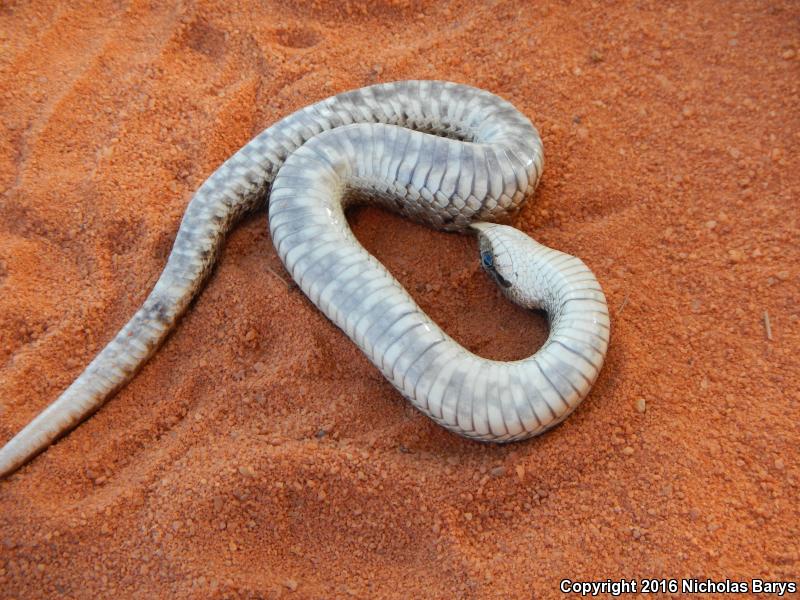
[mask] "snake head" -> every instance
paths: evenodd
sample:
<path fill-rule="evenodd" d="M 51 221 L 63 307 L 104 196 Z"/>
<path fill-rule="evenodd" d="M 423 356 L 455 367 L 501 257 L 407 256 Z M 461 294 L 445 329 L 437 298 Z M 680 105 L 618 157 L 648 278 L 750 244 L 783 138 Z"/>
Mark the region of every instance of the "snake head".
<path fill-rule="evenodd" d="M 477 222 L 469 225 L 477 234 L 479 245 L 481 266 L 498 285 L 505 295 L 513 302 L 525 308 L 536 309 L 544 308 L 546 290 L 541 277 L 536 275 L 536 262 L 534 256 L 541 245 L 524 233 L 513 227 L 494 223 Z"/>

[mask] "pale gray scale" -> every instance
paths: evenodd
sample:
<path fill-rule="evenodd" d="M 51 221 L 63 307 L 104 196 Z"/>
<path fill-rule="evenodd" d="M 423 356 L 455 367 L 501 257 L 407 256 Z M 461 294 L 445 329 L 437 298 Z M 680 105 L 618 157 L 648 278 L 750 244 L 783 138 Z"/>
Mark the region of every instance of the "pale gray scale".
<path fill-rule="evenodd" d="M 459 389 L 458 393 L 459 397 L 456 406 L 456 416 L 458 428 L 464 431 L 473 434 L 477 434 L 477 429 L 475 423 L 475 397 L 474 393 L 475 387 L 484 381 L 484 372 L 488 366 L 485 361 L 478 359 L 473 359 L 468 373 Z"/>
<path fill-rule="evenodd" d="M 288 226 L 290 230 L 295 230 L 299 228 L 299 223 L 304 223 L 303 219 L 307 217 L 309 213 L 309 207 L 304 205 L 294 206 L 289 204 L 281 206 L 278 210 L 273 204 L 271 215 L 272 213 L 272 217 L 269 224 L 270 234 L 273 240 L 280 239 L 282 235 L 281 231 Z"/>
<path fill-rule="evenodd" d="M 411 152 L 409 147 L 413 142 L 413 136 L 405 135 L 403 129 L 397 129 L 396 136 L 394 142 L 389 150 L 390 158 L 389 165 L 385 171 L 387 178 L 394 182 L 396 188 L 406 188 L 403 184 L 405 178 L 401 177 L 401 167 Z"/>
<path fill-rule="evenodd" d="M 348 165 L 343 161 L 340 150 L 331 141 L 331 135 L 324 138 L 325 142 L 311 145 L 306 144 L 295 152 L 307 159 L 307 167 L 304 171 L 302 164 L 295 164 L 291 165 L 300 171 L 295 173 L 295 177 L 299 180 L 304 177 L 307 182 L 308 187 L 327 192 L 330 197 L 330 188 L 340 181 L 342 174 L 341 170 Z M 294 174 L 287 170 L 286 177 Z"/>
<path fill-rule="evenodd" d="M 355 335 L 354 326 L 362 320 L 365 311 L 373 305 L 366 303 L 365 299 L 376 302 L 382 297 L 381 292 L 388 288 L 396 288 L 394 282 L 388 279 L 379 271 L 373 268 L 365 258 L 363 250 L 356 246 L 351 246 L 349 252 L 340 254 L 340 265 L 343 269 L 336 278 L 330 278 L 320 291 L 319 302 L 320 309 L 332 320 L 345 330 L 351 338 Z"/>
<path fill-rule="evenodd" d="M 452 374 L 459 365 L 459 359 L 463 352 L 457 344 L 451 343 L 443 347 L 442 351 L 437 354 L 434 360 L 429 363 L 425 371 L 421 373 L 412 393 L 414 398 L 427 398 L 427 407 L 430 414 L 433 418 L 441 419 L 443 415 L 443 403 Z M 453 423 L 453 419 L 447 422 Z"/>
<path fill-rule="evenodd" d="M 404 313 L 404 316 L 393 323 L 391 327 L 384 330 L 376 335 L 376 340 L 373 349 L 373 353 L 380 358 L 379 368 L 384 372 L 390 372 L 401 354 L 405 351 L 405 336 L 412 330 L 421 327 L 425 325 L 424 321 L 420 320 L 418 312 L 411 310 Z"/>
<path fill-rule="evenodd" d="M 445 136 L 452 135 L 452 128 L 447 115 L 447 111 L 443 108 L 444 100 L 444 86 L 438 85 L 432 87 L 426 98 L 429 99 L 430 105 L 427 110 L 428 116 L 434 127 L 438 125 L 441 129 L 437 133 Z"/>
<path fill-rule="evenodd" d="M 472 177 L 472 188 L 470 192 L 467 196 L 475 199 L 488 197 L 490 191 L 489 186 L 489 173 L 490 175 L 488 154 L 491 154 L 484 145 L 472 145 L 473 154 Z M 473 210 L 476 211 L 480 208 L 480 203 L 476 203 Z M 468 202 L 468 206 L 472 207 Z"/>
<path fill-rule="evenodd" d="M 348 106 L 349 105 L 338 96 L 331 99 L 331 109 L 341 121 L 340 127 L 344 127 L 359 122 L 361 122 L 354 113 Z"/>
<path fill-rule="evenodd" d="M 379 166 L 381 159 L 380 155 L 382 142 L 381 136 L 382 130 L 387 125 L 384 125 L 370 127 L 370 131 L 364 132 L 362 128 L 363 137 L 360 144 L 361 148 L 361 152 L 364 156 L 364 165 L 363 176 L 373 180 L 379 176 Z"/>
<path fill-rule="evenodd" d="M 473 376 L 467 378 L 461 391 L 461 398 L 458 405 L 458 424 L 463 429 L 482 437 L 489 434 L 489 427 L 485 401 L 484 401 L 487 384 L 486 371 L 491 367 L 487 361 L 479 361 Z M 469 427 L 465 427 L 466 419 L 462 421 L 462 417 L 467 411 L 469 415 Z"/>
<path fill-rule="evenodd" d="M 548 307 L 548 312 L 559 313 L 565 308 L 561 304 L 560 297 L 568 286 L 568 282 L 566 280 L 558 270 L 558 263 L 560 256 L 551 254 L 547 256 L 539 256 L 535 258 L 542 266 L 537 275 L 538 281 L 537 288 L 543 290 L 542 297 Z"/>
<path fill-rule="evenodd" d="M 365 105 L 361 94 L 345 93 L 336 98 L 346 112 L 352 115 L 353 121 L 355 123 L 374 122 L 374 117 L 369 108 Z"/>
<path fill-rule="evenodd" d="M 498 169 L 494 172 L 496 176 L 492 179 L 497 179 L 503 186 L 498 193 L 494 193 L 493 197 L 498 200 L 503 196 L 513 196 L 517 189 L 525 189 L 527 182 L 522 186 L 518 188 L 518 183 L 517 174 L 514 169 L 514 166 L 509 157 L 506 149 L 501 147 L 498 151 L 492 153 Z"/>
<path fill-rule="evenodd" d="M 286 267 L 288 272 L 296 279 L 300 276 L 300 269 L 305 267 L 308 262 L 313 259 L 313 254 L 317 244 L 316 239 L 322 236 L 331 235 L 330 227 L 323 222 L 322 224 L 308 225 L 303 229 L 285 234 L 281 239 L 281 243 L 288 246 L 285 253 L 280 256 Z"/>
<path fill-rule="evenodd" d="M 405 392 L 405 396 L 428 413 L 428 398 L 417 398 L 413 397 L 413 391 L 422 374 L 430 363 L 435 360 L 437 353 L 442 351 L 442 344 L 446 344 L 446 340 L 438 330 L 429 328 L 423 323 L 421 327 L 416 330 L 418 334 L 407 345 L 407 350 L 400 354 L 392 367 L 393 382 L 398 389 Z"/>
<path fill-rule="evenodd" d="M 588 271 L 584 276 L 578 275 L 570 278 L 569 282 L 572 290 L 575 291 L 586 291 L 592 293 L 599 293 L 604 295 L 602 288 L 595 278 L 592 276 L 590 271 Z"/>
<path fill-rule="evenodd" d="M 446 180 L 449 186 L 449 177 L 451 176 L 455 178 L 455 186 L 452 194 L 454 198 L 454 203 L 461 213 L 466 205 L 466 199 L 473 193 L 474 181 L 476 174 L 473 167 L 476 161 L 475 157 L 476 145 L 472 144 L 460 144 L 459 165 L 451 165 Z"/>
<path fill-rule="evenodd" d="M 530 183 L 530 164 L 526 165 L 520 157 L 514 151 L 509 148 L 504 150 L 504 154 L 510 165 L 516 179 L 516 186 L 511 189 L 512 195 L 519 190 L 526 191 Z"/>
<path fill-rule="evenodd" d="M 438 108 L 440 115 L 439 120 L 448 131 L 443 135 L 449 138 L 464 141 L 473 141 L 473 134 L 469 129 L 467 124 L 453 119 L 452 110 L 452 105 L 453 99 L 451 91 L 446 86 L 442 86 L 439 91 Z"/>
<path fill-rule="evenodd" d="M 305 107 L 303 111 L 315 125 L 318 129 L 317 133 L 328 130 L 340 125 L 341 121 L 334 112 L 329 109 L 327 103 L 323 102 L 318 103 Z"/>
<path fill-rule="evenodd" d="M 565 310 L 570 311 L 577 310 L 584 313 L 589 314 L 593 311 L 604 313 L 607 306 L 605 299 L 594 297 L 582 296 L 578 296 L 570 294 L 569 297 L 563 299 L 561 302 Z"/>
<path fill-rule="evenodd" d="M 552 254 L 552 257 L 549 261 L 554 269 L 558 269 L 560 277 L 565 280 L 571 280 L 578 277 L 586 275 L 589 271 L 585 264 L 578 259 L 562 253 Z"/>
<path fill-rule="evenodd" d="M 531 421 L 530 406 L 523 396 L 522 390 L 514 389 L 511 378 L 514 369 L 508 368 L 503 368 L 498 370 L 498 376 L 500 380 L 498 387 L 501 390 L 498 392 L 500 411 L 503 416 L 503 421 L 508 436 L 513 438 L 527 432 L 526 421 Z"/>
<path fill-rule="evenodd" d="M 448 145 L 448 153 L 441 178 L 439 182 L 437 196 L 440 195 L 448 199 L 448 204 L 455 203 L 457 187 L 461 178 L 469 180 L 471 178 L 462 176 L 462 166 L 465 162 L 464 156 L 466 144 L 462 143 Z M 463 202 L 457 209 L 463 208 Z"/>
<path fill-rule="evenodd" d="M 464 113 L 464 109 L 466 105 L 463 99 L 466 96 L 457 92 L 457 87 L 453 85 L 445 84 L 442 89 L 442 103 L 447 121 L 453 124 L 461 124 L 465 128 L 470 128 L 472 124 L 467 121 L 463 118 Z M 466 141 L 473 141 L 473 139 L 469 139 Z"/>
<path fill-rule="evenodd" d="M 409 139 L 406 148 L 405 154 L 398 169 L 397 180 L 404 183 L 410 188 L 412 185 L 412 180 L 416 168 L 419 162 L 420 151 L 423 144 L 423 136 L 406 134 Z"/>
<path fill-rule="evenodd" d="M 553 412 L 553 416 L 556 417 L 564 411 L 569 409 L 570 405 L 568 400 L 574 391 L 571 386 L 564 386 L 560 378 L 557 378 L 547 370 L 550 366 L 549 364 L 543 365 L 545 356 L 537 356 L 532 359 L 539 371 L 543 383 L 539 389 L 540 391 L 551 390 L 552 394 L 542 394 L 548 406 Z"/>
<path fill-rule="evenodd" d="M 419 400 L 420 397 L 415 395 L 415 391 L 430 365 L 435 362 L 440 352 L 446 349 L 447 345 L 437 348 L 436 352 L 428 352 L 436 346 L 450 340 L 415 304 L 416 311 L 414 316 L 419 326 L 418 334 L 413 340 L 408 333 L 401 335 L 403 349 L 398 353 L 392 363 L 394 365 L 393 372 L 396 378 L 402 378 L 402 385 L 408 396 Z M 424 398 L 425 404 L 427 411 L 427 398 Z"/>
<path fill-rule="evenodd" d="M 526 387 L 524 382 L 520 375 L 520 371 L 526 369 L 525 362 L 518 362 L 513 364 L 509 370 L 508 376 L 509 380 L 509 390 L 523 426 L 523 431 L 533 434 L 542 428 L 542 423 L 538 415 L 534 409 L 534 398 L 537 393 L 535 389 Z"/>
<path fill-rule="evenodd" d="M 478 133 L 484 122 L 488 117 L 485 99 L 478 95 L 471 95 L 465 100 L 461 115 L 462 121 L 472 126 Z"/>
<path fill-rule="evenodd" d="M 426 115 L 433 123 L 443 123 L 441 104 L 441 98 L 442 86 L 430 86 L 430 89 L 425 90 L 421 90 L 427 100 Z"/>
<path fill-rule="evenodd" d="M 432 191 L 439 190 L 443 191 L 441 184 L 447 168 L 449 155 L 453 146 L 459 146 L 463 143 L 454 141 L 444 138 L 433 138 L 433 142 L 428 161 L 431 165 L 422 187 Z"/>
<path fill-rule="evenodd" d="M 568 298 L 581 299 L 594 299 L 606 304 L 606 299 L 602 289 L 598 286 L 593 286 L 591 283 L 579 280 L 584 274 L 578 274 L 568 279 L 564 286 L 564 290 L 560 290 L 559 300 Z"/>
<path fill-rule="evenodd" d="M 283 131 L 284 137 L 284 146 L 289 154 L 304 144 L 303 143 L 315 135 L 314 130 L 318 128 L 311 124 L 307 118 L 306 110 L 302 109 L 295 113 L 291 121 L 287 122 Z M 287 138 L 291 143 L 286 143 Z"/>
<path fill-rule="evenodd" d="M 299 191 L 304 191 L 310 194 L 316 194 L 318 202 L 324 202 L 328 197 L 324 190 L 318 190 L 310 186 L 311 182 L 306 180 L 302 174 L 298 173 L 295 174 L 287 172 L 287 185 L 274 189 L 271 193 L 269 201 L 270 211 L 274 209 L 280 209 L 286 206 L 294 204 L 294 199 Z"/>
<path fill-rule="evenodd" d="M 433 162 L 419 159 L 420 155 L 427 155 L 431 149 L 431 145 L 424 135 L 419 134 L 414 137 L 420 137 L 420 146 L 407 181 L 408 185 L 412 187 L 424 198 L 425 185 L 428 175 L 433 167 Z"/>
<path fill-rule="evenodd" d="M 608 345 L 609 339 L 610 327 L 600 319 L 595 316 L 584 315 L 575 313 L 577 314 L 566 314 L 559 317 L 558 322 L 559 326 L 574 331 L 580 331 L 592 335 L 598 340 Z"/>
<path fill-rule="evenodd" d="M 460 347 L 446 335 L 442 335 L 442 331 L 437 331 L 443 338 L 443 342 L 431 356 L 430 360 L 423 366 L 419 366 L 419 373 L 412 393 L 415 398 L 425 399 L 425 409 L 428 414 L 441 413 L 441 403 L 444 390 L 437 389 L 436 394 L 431 393 L 442 371 L 448 363 L 460 354 Z M 423 317 L 419 323 L 438 329 L 427 317 Z"/>
<path fill-rule="evenodd" d="M 558 268 L 560 276 L 565 280 L 572 281 L 573 278 L 584 276 L 589 272 L 588 268 L 582 262 L 566 264 L 570 261 L 565 261 L 560 265 L 556 265 Z M 558 290 L 562 293 L 567 290 Z"/>
<path fill-rule="evenodd" d="M 489 362 L 489 371 L 486 377 L 486 389 L 480 402 L 484 406 L 490 435 L 496 438 L 502 438 L 508 435 L 511 427 L 515 426 L 516 414 L 504 414 L 503 406 L 504 400 L 503 396 L 508 394 L 508 384 L 507 367 L 494 362 Z"/>
<path fill-rule="evenodd" d="M 284 252 L 284 246 L 290 244 L 290 238 L 294 235 L 298 235 L 307 236 L 307 226 L 303 219 L 295 216 L 283 222 L 277 224 L 271 228 L 271 232 L 275 246 L 280 257 Z M 327 224 L 317 224 L 317 227 L 327 231 L 328 228 Z"/>
<path fill-rule="evenodd" d="M 377 191 L 381 198 L 401 201 L 402 196 L 398 196 L 394 190 L 397 189 L 397 182 L 390 178 L 389 174 L 394 159 L 393 155 L 397 140 L 398 135 L 404 131 L 401 127 L 393 126 L 384 126 L 375 131 L 378 139 L 378 145 L 374 151 L 376 156 L 377 161 L 372 179 L 372 183 L 373 189 Z"/>
<path fill-rule="evenodd" d="M 341 103 L 338 97 L 333 97 L 324 102 L 324 110 L 328 120 L 336 127 L 346 126 L 355 122 L 352 113 L 347 110 Z"/>
<path fill-rule="evenodd" d="M 574 375 L 579 372 L 571 365 L 560 360 L 552 348 L 548 346 L 546 351 L 539 353 L 536 360 L 547 380 L 556 390 L 569 411 L 580 401 L 581 393 L 587 382 L 581 377 L 575 378 Z"/>
<path fill-rule="evenodd" d="M 373 91 L 373 87 L 369 86 L 359 90 L 357 103 L 362 109 L 364 116 L 369 118 L 369 121 L 385 123 L 387 118 L 387 117 L 380 103 L 376 101 Z"/>
<path fill-rule="evenodd" d="M 284 123 L 282 127 L 279 126 L 273 133 L 272 137 L 274 146 L 278 154 L 283 160 L 301 145 L 304 141 L 302 137 L 296 129 L 290 123 Z"/>
<path fill-rule="evenodd" d="M 393 101 L 396 100 L 401 103 L 403 99 L 401 91 L 393 84 L 384 84 L 386 85 L 370 86 L 364 90 L 368 91 L 372 102 L 381 109 L 382 117 L 381 122 L 387 122 L 396 116 Z"/>
<path fill-rule="evenodd" d="M 379 162 L 376 168 L 376 173 L 375 182 L 383 185 L 388 190 L 395 182 L 389 175 L 392 170 L 392 163 L 396 158 L 394 155 L 399 132 L 404 131 L 399 127 L 387 127 L 380 128 L 381 132 L 380 138 L 381 142 L 380 146 L 376 153 L 379 159 Z"/>
<path fill-rule="evenodd" d="M 447 422 L 460 428 L 458 413 L 458 407 L 461 390 L 469 373 L 469 368 L 472 363 L 471 356 L 459 348 L 459 352 L 452 359 L 452 368 L 445 368 L 433 387 L 431 396 L 437 398 L 441 396 L 440 404 L 441 422 Z"/>
<path fill-rule="evenodd" d="M 336 186 L 353 177 L 353 162 L 348 158 L 355 154 L 357 150 L 345 135 L 331 135 L 327 134 L 316 137 L 314 144 L 306 144 L 301 150 L 320 161 L 320 166 L 324 171 L 324 180 L 320 178 L 318 173 L 305 172 L 298 163 L 297 169 L 309 179 L 308 187 L 325 193 L 327 199 L 325 202 L 329 205 L 344 204 L 344 199 L 337 199 L 331 192 Z M 340 132 L 351 125 L 347 125 L 336 130 Z M 296 167 L 292 163 L 283 167 L 291 166 Z M 294 173 L 287 171 L 288 176 Z M 285 172 L 282 168 L 281 175 Z"/>
<path fill-rule="evenodd" d="M 342 258 L 340 251 L 342 240 L 337 234 L 323 239 L 315 240 L 316 244 L 306 256 L 297 260 L 296 269 L 299 274 L 296 280 L 299 286 L 315 305 L 319 304 L 318 300 L 319 290 L 326 284 L 331 273 L 339 267 Z"/>
<path fill-rule="evenodd" d="M 371 87 L 365 88 L 362 94 L 363 101 L 370 107 L 370 112 L 378 123 L 390 123 L 393 119 L 391 106 L 381 101 L 376 93 L 377 87 L 372 85 Z"/>
<path fill-rule="evenodd" d="M 569 312 L 575 310 L 576 302 L 578 305 L 577 310 L 583 313 L 583 309 L 590 305 L 592 311 L 599 312 L 606 312 L 608 309 L 605 298 L 602 298 L 590 293 L 576 292 L 571 291 L 571 287 L 568 282 L 556 297 L 556 301 L 564 312 Z"/>
<path fill-rule="evenodd" d="M 561 270 L 565 267 L 565 263 L 573 263 L 573 267 L 578 264 L 574 262 L 575 257 L 547 247 L 539 245 L 537 256 L 548 265 L 551 270 L 555 270 L 556 267 L 559 267 L 559 274 L 563 276 L 565 271 Z"/>
<path fill-rule="evenodd" d="M 547 428 L 567 406 L 557 391 L 543 375 L 535 357 L 525 361 L 525 366 L 517 371 L 523 382 L 523 388 L 526 392 L 527 397 L 543 428 Z"/>
<path fill-rule="evenodd" d="M 272 211 L 279 215 L 275 225 L 270 225 L 270 230 L 278 231 L 279 227 L 286 224 L 290 221 L 310 219 L 317 224 L 327 224 L 333 229 L 342 230 L 340 220 L 344 218 L 342 208 L 339 204 L 331 204 L 326 202 L 327 196 L 324 191 L 308 185 L 304 185 L 300 182 L 287 182 L 287 186 L 282 185 L 276 192 L 280 194 L 270 206 Z M 295 202 L 295 198 L 298 193 L 303 193 L 306 200 L 317 200 L 316 204 Z"/>
<path fill-rule="evenodd" d="M 423 106 L 422 108 L 423 87 L 419 82 L 411 83 L 411 88 L 407 96 L 408 106 L 406 112 L 409 118 L 410 124 L 412 124 L 412 129 L 418 123 L 423 123 L 424 119 Z"/>
<path fill-rule="evenodd" d="M 354 326 L 354 340 L 362 349 L 367 348 L 369 341 L 367 333 L 376 327 L 383 331 L 393 322 L 413 311 L 415 309 L 397 303 L 395 297 L 397 287 L 386 278 L 382 278 L 384 285 L 376 286 L 378 289 L 366 290 L 359 290 L 355 292 L 361 299 L 361 308 L 358 319 Z M 366 296 L 365 291 L 370 291 L 372 295 Z"/>
<path fill-rule="evenodd" d="M 354 124 L 340 130 L 344 136 L 348 138 L 353 149 L 353 153 L 350 157 L 353 163 L 352 176 L 356 178 L 364 178 L 371 174 L 371 154 L 367 145 L 369 140 L 365 138 L 364 132 L 360 124 Z"/>
<path fill-rule="evenodd" d="M 588 335 L 583 337 L 583 339 L 575 337 L 578 332 L 572 332 L 560 331 L 548 337 L 548 341 L 552 343 L 559 343 L 565 346 L 572 352 L 579 355 L 590 364 L 599 372 L 602 366 L 605 350 L 599 345 L 595 345 L 596 339 L 594 335 Z"/>
<path fill-rule="evenodd" d="M 316 235 L 331 233 L 341 233 L 334 222 L 319 214 L 310 207 L 306 206 L 306 210 L 297 210 L 272 228 L 275 234 L 275 245 L 279 255 L 285 259 L 292 246 L 301 243 L 312 243 Z"/>
<path fill-rule="evenodd" d="M 341 258 L 336 270 L 332 272 L 326 283 L 319 291 L 318 304 L 321 310 L 344 329 L 348 336 L 352 337 L 353 333 L 348 317 L 354 315 L 359 305 L 359 298 L 352 293 L 357 289 L 365 285 L 367 275 L 363 275 L 363 260 L 360 252 L 353 249 L 348 255 Z M 338 298 L 334 305 L 332 302 L 334 297 Z M 375 279 L 374 273 L 370 279 Z"/>
<path fill-rule="evenodd" d="M 281 174 L 307 180 L 310 186 L 318 187 L 322 191 L 330 193 L 324 184 L 339 179 L 339 173 L 335 170 L 331 160 L 326 156 L 326 146 L 319 144 L 315 144 L 316 150 L 312 149 L 307 144 L 292 154 L 293 160 L 285 163 L 281 170 Z M 338 130 L 343 131 L 348 128 L 359 127 L 358 125 L 353 125 Z M 324 177 L 323 183 L 319 182 L 321 177 Z M 270 201 L 275 191 L 274 189 Z M 316 139 L 325 139 L 321 137 Z"/>
<path fill-rule="evenodd" d="M 562 341 L 550 339 L 546 347 L 549 352 L 546 353 L 550 360 L 558 362 L 563 365 L 562 372 L 564 370 L 577 372 L 589 386 L 594 380 L 598 371 L 597 367 L 582 354 L 573 350 Z M 581 392 L 584 388 L 580 381 L 580 378 L 576 378 L 573 373 L 569 373 L 568 377 L 576 391 Z"/>
<path fill-rule="evenodd" d="M 384 296 L 398 289 L 393 282 L 382 276 L 373 273 L 363 275 L 365 281 L 349 290 L 349 294 L 337 307 L 340 319 L 344 321 L 343 328 L 357 345 L 363 350 L 363 331 L 373 322 L 369 320 L 369 312 Z M 361 313 L 344 313 L 344 306 L 357 306 Z M 336 310 L 331 312 L 336 315 Z"/>
<path fill-rule="evenodd" d="M 393 332 L 405 331 L 419 326 L 419 322 L 415 317 L 415 309 L 403 303 L 396 303 L 392 300 L 388 300 L 383 306 L 383 311 L 380 315 L 376 315 L 370 327 L 365 329 L 363 337 L 363 350 L 377 366 L 381 369 L 385 350 L 394 340 Z M 394 382 L 392 372 L 397 363 L 396 360 L 389 364 L 387 369 L 384 373 L 390 381 Z M 402 354 L 405 349 L 401 340 L 401 346 L 398 356 Z"/>

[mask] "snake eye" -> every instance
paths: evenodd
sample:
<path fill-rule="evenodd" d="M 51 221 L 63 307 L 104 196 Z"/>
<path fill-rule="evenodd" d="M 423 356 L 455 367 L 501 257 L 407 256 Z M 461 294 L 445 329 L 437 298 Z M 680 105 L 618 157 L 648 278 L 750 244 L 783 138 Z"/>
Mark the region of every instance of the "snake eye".
<path fill-rule="evenodd" d="M 493 267 L 493 257 L 491 253 L 487 252 L 483 252 L 481 255 L 481 263 L 485 268 L 489 269 Z"/>

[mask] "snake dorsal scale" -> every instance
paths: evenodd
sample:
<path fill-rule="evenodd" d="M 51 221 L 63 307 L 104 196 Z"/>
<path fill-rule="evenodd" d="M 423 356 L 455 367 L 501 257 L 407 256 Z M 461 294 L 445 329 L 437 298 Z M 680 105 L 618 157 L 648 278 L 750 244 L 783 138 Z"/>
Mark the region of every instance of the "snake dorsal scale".
<path fill-rule="evenodd" d="M 511 227 L 490 222 L 511 218 L 536 187 L 543 167 L 542 143 L 532 123 L 508 102 L 488 92 L 465 85 L 434 81 L 406 81 L 375 85 L 340 94 L 301 109 L 263 131 L 218 168 L 195 193 L 183 217 L 167 264 L 143 306 L 64 392 L 0 450 L 0 477 L 13 471 L 98 408 L 136 373 L 163 341 L 201 287 L 229 230 L 242 215 L 268 203 L 270 232 L 277 251 L 286 268 L 309 299 L 352 339 L 391 383 L 422 412 L 457 434 L 486 441 L 505 442 L 535 436 L 563 420 L 587 394 L 602 365 L 609 339 L 609 319 L 604 295 L 592 272 L 579 259 L 545 247 Z M 526 360 L 507 362 L 487 360 L 464 349 L 429 319 L 391 274 L 356 241 L 345 219 L 345 207 L 356 202 L 372 202 L 438 229 L 476 233 L 484 267 L 511 300 L 528 308 L 543 308 L 550 318 L 550 335 L 542 348 Z"/>

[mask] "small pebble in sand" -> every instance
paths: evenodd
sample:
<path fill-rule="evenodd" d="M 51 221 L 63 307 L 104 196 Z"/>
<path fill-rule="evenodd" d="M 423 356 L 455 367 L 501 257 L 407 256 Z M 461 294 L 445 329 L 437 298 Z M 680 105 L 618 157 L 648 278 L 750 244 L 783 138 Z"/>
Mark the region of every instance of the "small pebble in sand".
<path fill-rule="evenodd" d="M 647 405 L 646 400 L 643 398 L 638 398 L 635 402 L 635 407 L 636 411 L 642 414 L 646 413 Z"/>
<path fill-rule="evenodd" d="M 744 253 L 740 250 L 736 249 L 730 249 L 728 253 L 730 261 L 734 263 L 738 263 L 743 261 L 745 257 Z"/>
<path fill-rule="evenodd" d="M 240 474 L 246 477 L 251 478 L 255 478 L 256 474 L 252 467 L 246 466 L 240 466 L 238 470 Z"/>
<path fill-rule="evenodd" d="M 627 456 L 630 456 L 634 454 L 634 450 L 632 446 L 627 446 L 623 448 L 622 453 Z"/>

